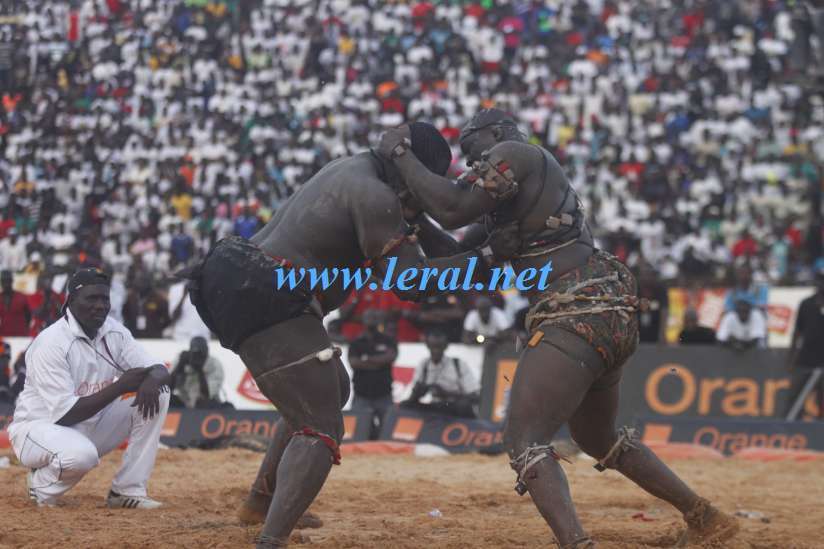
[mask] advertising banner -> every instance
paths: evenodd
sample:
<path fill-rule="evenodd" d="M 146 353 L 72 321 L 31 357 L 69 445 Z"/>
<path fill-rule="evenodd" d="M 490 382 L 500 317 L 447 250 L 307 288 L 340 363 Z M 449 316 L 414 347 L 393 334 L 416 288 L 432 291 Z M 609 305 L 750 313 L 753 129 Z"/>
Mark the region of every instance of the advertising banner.
<path fill-rule="evenodd" d="M 385 419 L 382 428 L 381 439 L 403 442 L 428 443 L 443 447 L 453 453 L 465 453 L 502 446 L 503 435 L 501 425 L 488 421 L 449 417 L 399 409 L 390 412 Z"/>
<path fill-rule="evenodd" d="M 660 416 L 647 416 L 639 418 L 637 425 L 645 443 L 661 443 L 668 442 L 697 444 L 710 447 L 726 455 L 732 455 L 745 448 L 761 448 L 795 450 L 809 450 L 824 451 L 824 422 L 797 422 L 754 420 L 731 420 L 711 418 L 683 418 Z"/>
<path fill-rule="evenodd" d="M 170 409 L 161 436 L 162 442 L 169 446 L 188 446 L 228 436 L 245 435 L 252 435 L 269 438 L 275 434 L 279 413 L 272 411 L 246 411 L 226 409 L 202 410 L 180 409 Z M 344 442 L 351 442 L 368 440 L 371 418 L 367 415 L 356 413 L 345 413 L 344 418 Z"/>
<path fill-rule="evenodd" d="M 639 415 L 660 415 L 670 417 L 771 418 L 784 418 L 790 401 L 790 373 L 787 367 L 787 351 L 783 349 L 752 350 L 740 352 L 717 346 L 687 346 L 641 345 L 623 369 L 619 420 L 626 422 Z M 482 393 L 481 414 L 484 418 L 499 422 L 502 418 L 517 364 L 514 350 L 510 348 L 488 357 L 484 367 L 484 385 Z M 817 417 L 819 409 L 812 393 L 805 402 L 801 418 Z"/>
<path fill-rule="evenodd" d="M 768 296 L 768 314 L 769 346 L 773 348 L 781 348 L 790 346 L 798 309 L 802 300 L 815 293 L 815 288 L 802 288 L 780 287 L 770 289 Z"/>
<path fill-rule="evenodd" d="M 216 358 L 223 366 L 224 379 L 221 395 L 221 400 L 232 403 L 238 410 L 273 410 L 274 408 L 266 397 L 262 394 L 238 355 L 223 347 L 216 341 L 210 341 L 210 355 Z M 411 384 L 416 369 L 430 354 L 423 343 L 399 344 L 398 358 L 393 368 L 393 397 L 396 402 L 405 399 L 411 390 Z M 188 349 L 188 343 L 162 339 L 140 339 L 140 343 L 148 353 L 171 368 L 175 365 L 181 352 Z M 480 379 L 484 353 L 482 347 L 459 344 L 451 344 L 446 351 L 447 357 L 457 357 L 466 363 Z M 14 338 L 4 338 L 11 346 L 13 362 L 28 346 L 32 338 Z M 343 353 L 341 358 L 351 377 L 351 369 L 348 364 L 348 345 L 339 345 L 342 349 Z"/>
<path fill-rule="evenodd" d="M 503 452 L 503 424 L 484 420 L 451 417 L 399 408 L 391 411 L 386 417 L 382 426 L 381 439 L 402 442 L 434 444 L 443 448 L 452 453 L 462 453 L 483 451 L 492 452 Z M 556 435 L 556 439 L 569 438 L 568 431 L 565 427 Z"/>
<path fill-rule="evenodd" d="M 241 435 L 252 435 L 269 438 L 274 435 L 279 415 L 276 411 L 247 411 L 227 409 L 189 409 L 171 408 L 168 413 L 161 434 L 161 441 L 171 447 L 196 445 L 223 437 Z M 368 440 L 371 426 L 371 417 L 367 414 L 348 412 L 344 414 L 344 442 L 355 442 Z M 0 404 L 0 431 L 4 431 L 12 420 L 13 410 L 10 405 Z"/>

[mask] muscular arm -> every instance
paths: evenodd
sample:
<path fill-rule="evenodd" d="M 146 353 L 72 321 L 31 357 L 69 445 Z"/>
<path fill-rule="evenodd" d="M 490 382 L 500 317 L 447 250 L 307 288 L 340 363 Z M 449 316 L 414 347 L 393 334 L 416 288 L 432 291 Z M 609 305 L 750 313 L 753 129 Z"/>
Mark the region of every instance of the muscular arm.
<path fill-rule="evenodd" d="M 473 225 L 468 229 L 463 239 L 459 243 L 447 233 L 436 227 L 424 214 L 414 222 L 420 228 L 417 234 L 420 245 L 428 257 L 444 257 L 467 251 L 482 246 L 487 238 L 486 228 L 480 223 Z"/>
<path fill-rule="evenodd" d="M 94 394 L 80 398 L 70 410 L 60 419 L 55 424 L 62 426 L 71 426 L 83 421 L 93 416 L 107 406 L 122 394 L 122 390 L 118 383 L 114 383 L 101 390 Z"/>
<path fill-rule="evenodd" d="M 428 214 L 446 229 L 454 229 L 469 224 L 485 214 L 494 210 L 500 202 L 480 187 L 461 180 L 456 182 L 430 172 L 409 150 L 406 154 L 394 159 L 394 164 L 400 172 L 405 182 Z M 506 159 L 515 176 L 515 181 L 522 182 L 532 173 L 541 168 L 542 159 L 539 150 L 527 144 L 516 142 L 503 142 L 492 148 L 489 154 L 494 157 Z"/>
<path fill-rule="evenodd" d="M 418 248 L 407 242 L 402 242 L 391 255 L 380 258 L 375 265 L 376 269 L 386 278 L 388 276 L 391 291 L 404 300 L 418 301 L 427 296 L 442 292 L 438 287 L 438 278 L 445 269 L 459 269 L 458 284 L 462 284 L 468 270 L 473 271 L 472 282 L 484 280 L 488 272 L 488 268 L 479 253 L 475 251 L 464 252 L 456 255 L 442 258 L 427 258 L 419 253 Z"/>
<path fill-rule="evenodd" d="M 438 276 L 447 268 L 459 268 L 458 285 L 462 284 L 468 268 L 473 270 L 472 282 L 485 279 L 489 269 L 480 253 L 474 250 L 440 258 L 428 258 L 421 254 L 417 244 L 409 238 L 410 228 L 402 217 L 400 203 L 396 195 L 384 184 L 373 185 L 370 194 L 363 194 L 364 198 L 351 206 L 351 213 L 361 249 L 365 257 L 371 260 L 374 269 L 390 284 L 386 287 L 402 299 L 415 301 L 438 292 Z"/>
<path fill-rule="evenodd" d="M 82 397 L 76 401 L 72 408 L 54 423 L 63 426 L 71 426 L 90 418 L 99 412 L 120 396 L 126 393 L 136 390 L 143 380 L 149 377 L 151 368 L 134 368 L 127 371 L 118 381 L 91 395 Z"/>

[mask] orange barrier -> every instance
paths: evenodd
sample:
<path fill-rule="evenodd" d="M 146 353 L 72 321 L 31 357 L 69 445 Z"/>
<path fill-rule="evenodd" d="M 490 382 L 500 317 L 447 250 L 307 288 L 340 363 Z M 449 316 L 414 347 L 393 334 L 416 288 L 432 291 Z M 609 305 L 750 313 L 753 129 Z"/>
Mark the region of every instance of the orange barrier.
<path fill-rule="evenodd" d="M 785 460 L 802 461 L 817 461 L 824 460 L 824 452 L 820 452 L 808 450 L 794 450 L 758 447 L 749 447 L 735 453 L 733 457 L 752 461 L 760 461 L 764 462 Z"/>
<path fill-rule="evenodd" d="M 688 443 L 671 443 L 650 441 L 645 443 L 660 459 L 723 459 L 725 456 L 716 449 L 706 446 Z"/>
<path fill-rule="evenodd" d="M 1 431 L 0 432 L 0 449 L 7 449 L 11 447 L 9 439 L 8 433 L 5 429 Z"/>
<path fill-rule="evenodd" d="M 343 456 L 352 455 L 379 455 L 400 454 L 409 455 L 415 453 L 415 444 L 398 442 L 376 441 L 361 442 L 347 443 L 341 445 L 341 453 Z"/>

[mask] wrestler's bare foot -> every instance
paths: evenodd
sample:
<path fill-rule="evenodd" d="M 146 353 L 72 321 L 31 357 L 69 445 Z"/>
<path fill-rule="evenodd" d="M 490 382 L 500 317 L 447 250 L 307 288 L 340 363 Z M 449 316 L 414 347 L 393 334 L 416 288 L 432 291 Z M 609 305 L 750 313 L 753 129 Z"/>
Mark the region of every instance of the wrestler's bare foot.
<path fill-rule="evenodd" d="M 242 524 L 248 525 L 261 524 L 265 521 L 266 516 L 272 497 L 261 494 L 251 493 L 242 504 L 238 512 L 238 518 Z M 298 521 L 295 529 L 320 528 L 323 526 L 322 520 L 315 514 L 307 510 Z"/>
<path fill-rule="evenodd" d="M 740 526 L 735 518 L 724 513 L 711 505 L 709 501 L 701 499 L 690 512 L 686 513 L 684 517 L 688 527 L 677 542 L 676 547 L 686 547 L 692 545 L 714 544 L 731 539 L 739 530 Z"/>

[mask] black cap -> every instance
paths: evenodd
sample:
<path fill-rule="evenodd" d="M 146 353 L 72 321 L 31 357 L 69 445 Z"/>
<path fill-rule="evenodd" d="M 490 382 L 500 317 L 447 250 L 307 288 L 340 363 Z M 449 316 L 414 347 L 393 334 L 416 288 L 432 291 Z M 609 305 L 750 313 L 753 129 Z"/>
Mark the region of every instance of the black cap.
<path fill-rule="evenodd" d="M 103 285 L 110 286 L 111 282 L 109 276 L 101 270 L 96 268 L 85 268 L 77 271 L 73 274 L 69 282 L 67 289 L 68 294 L 71 295 L 78 290 L 86 286 L 97 285 Z"/>
<path fill-rule="evenodd" d="M 430 171 L 439 175 L 443 176 L 447 173 L 452 161 L 452 155 L 450 146 L 436 127 L 431 124 L 419 121 L 409 124 L 411 147 L 413 154 Z"/>
<path fill-rule="evenodd" d="M 111 282 L 110 278 L 106 273 L 99 269 L 95 268 L 84 268 L 76 271 L 70 278 L 67 288 L 67 297 L 60 313 L 65 314 L 72 296 L 81 289 L 88 286 L 99 285 L 104 285 L 110 288 Z"/>

